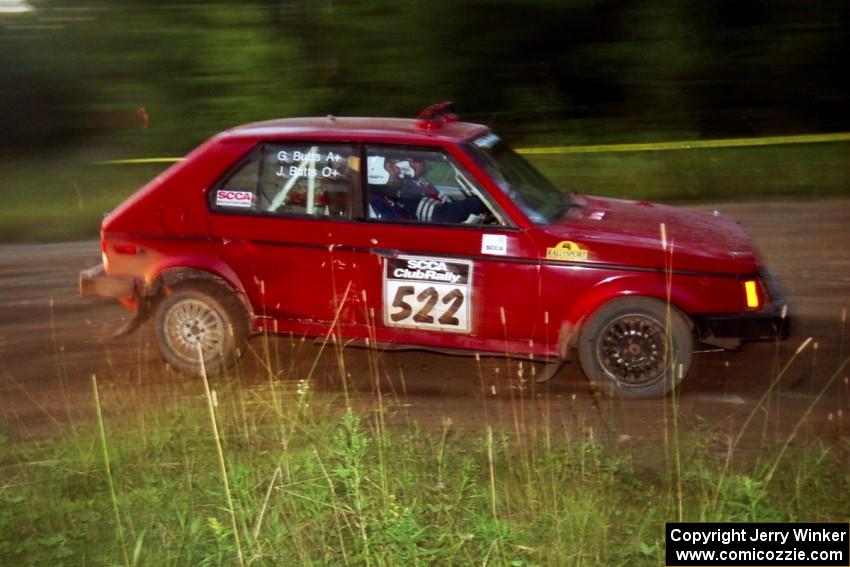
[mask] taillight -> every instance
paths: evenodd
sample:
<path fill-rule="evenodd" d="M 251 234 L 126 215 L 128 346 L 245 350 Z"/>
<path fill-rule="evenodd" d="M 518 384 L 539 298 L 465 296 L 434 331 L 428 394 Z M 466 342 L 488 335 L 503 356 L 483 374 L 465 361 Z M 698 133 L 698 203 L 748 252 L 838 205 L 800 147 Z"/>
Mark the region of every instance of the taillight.
<path fill-rule="evenodd" d="M 136 246 L 127 244 L 129 245 L 118 245 L 114 246 L 115 253 L 126 255 L 137 255 L 137 250 Z"/>
<path fill-rule="evenodd" d="M 749 280 L 745 280 L 742 282 L 745 302 L 745 305 L 748 310 L 757 310 L 761 308 L 762 304 L 762 294 L 761 287 L 758 280 L 753 279 Z"/>

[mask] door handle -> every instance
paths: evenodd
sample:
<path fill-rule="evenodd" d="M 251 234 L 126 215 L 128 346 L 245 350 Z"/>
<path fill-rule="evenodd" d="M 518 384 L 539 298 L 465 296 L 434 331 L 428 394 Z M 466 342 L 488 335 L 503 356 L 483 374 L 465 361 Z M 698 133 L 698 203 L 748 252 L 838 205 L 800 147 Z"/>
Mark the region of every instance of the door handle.
<path fill-rule="evenodd" d="M 386 257 L 395 257 L 398 255 L 398 251 L 389 249 L 379 248 L 371 248 L 370 251 L 374 255 Z"/>

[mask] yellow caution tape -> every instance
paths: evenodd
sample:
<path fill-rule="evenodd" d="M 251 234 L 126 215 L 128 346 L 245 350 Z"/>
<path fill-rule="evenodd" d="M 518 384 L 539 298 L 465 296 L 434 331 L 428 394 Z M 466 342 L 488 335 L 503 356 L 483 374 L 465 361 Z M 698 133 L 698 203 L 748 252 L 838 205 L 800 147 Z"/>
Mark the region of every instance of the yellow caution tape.
<path fill-rule="evenodd" d="M 568 146 L 517 148 L 518 153 L 529 155 L 577 154 L 590 153 L 656 151 L 713 148 L 723 148 L 796 144 L 839 142 L 850 141 L 850 132 L 840 133 L 784 136 L 778 136 L 755 138 L 739 138 L 708 140 L 699 140 L 646 143 L 611 144 L 603 145 Z M 98 165 L 147 164 L 180 162 L 185 158 L 179 157 L 154 157 L 150 158 L 119 159 L 94 162 Z"/>
<path fill-rule="evenodd" d="M 166 163 L 172 163 L 181 161 L 185 158 L 177 157 L 156 157 L 152 158 L 119 159 L 115 160 L 107 160 L 95 162 L 96 165 L 105 165 L 128 164 L 143 164 Z"/>
<path fill-rule="evenodd" d="M 519 148 L 515 151 L 519 153 L 529 155 L 566 154 L 652 151 L 713 148 L 721 148 L 791 144 L 801 144 L 850 141 L 850 133 L 825 134 L 763 137 L 759 138 L 740 138 L 709 140 L 675 141 L 671 142 L 618 144 L 604 145 Z"/>

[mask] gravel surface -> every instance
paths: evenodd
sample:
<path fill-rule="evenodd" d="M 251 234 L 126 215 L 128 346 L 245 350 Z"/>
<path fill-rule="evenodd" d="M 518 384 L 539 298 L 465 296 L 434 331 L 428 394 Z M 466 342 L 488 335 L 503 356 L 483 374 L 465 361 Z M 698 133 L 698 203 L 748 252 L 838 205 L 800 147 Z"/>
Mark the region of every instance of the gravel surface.
<path fill-rule="evenodd" d="M 850 329 L 844 319 L 850 303 L 850 201 L 837 201 L 724 204 L 701 208 L 716 209 L 740 222 L 756 241 L 769 268 L 778 276 L 792 302 L 795 321 L 792 337 L 784 343 L 747 344 L 740 352 L 699 353 L 678 397 L 683 426 L 728 433 L 750 413 L 773 379 L 808 336 L 814 339 L 792 362 L 767 402 L 764 418 L 748 432 L 745 441 L 755 448 L 769 435 L 781 436 L 791 430 L 812 405 L 813 409 L 801 428 L 801 435 L 833 439 L 850 434 L 850 392 L 847 368 L 819 395 L 850 352 Z M 110 335 L 129 315 L 116 305 L 77 298 L 77 271 L 100 262 L 98 242 L 76 242 L 59 244 L 0 246 L 0 432 L 15 440 L 73 427 L 75 421 L 93 416 L 90 376 L 94 373 L 117 414 L 137 404 L 175 401 L 193 388 L 190 379 L 169 372 L 162 363 L 145 327 L 128 337 L 111 340 Z M 381 387 L 380 401 L 391 420 L 415 420 L 427 426 L 440 424 L 448 417 L 456 427 L 474 429 L 493 421 L 558 424 L 566 430 L 591 425 L 621 441 L 661 436 L 670 413 L 670 400 L 627 401 L 599 399 L 590 392 L 576 364 L 567 365 L 546 385 L 534 385 L 529 364 L 495 358 L 456 357 L 415 351 L 374 353 L 350 347 L 343 352 L 355 402 L 367 410 L 379 403 L 374 386 L 376 375 Z M 331 347 L 322 352 L 313 342 L 283 337 L 269 340 L 275 387 L 290 394 L 318 357 L 313 386 L 317 402 L 341 403 L 342 391 L 337 353 Z M 255 338 L 240 367 L 241 389 L 253 396 L 267 395 L 270 382 L 263 339 Z"/>

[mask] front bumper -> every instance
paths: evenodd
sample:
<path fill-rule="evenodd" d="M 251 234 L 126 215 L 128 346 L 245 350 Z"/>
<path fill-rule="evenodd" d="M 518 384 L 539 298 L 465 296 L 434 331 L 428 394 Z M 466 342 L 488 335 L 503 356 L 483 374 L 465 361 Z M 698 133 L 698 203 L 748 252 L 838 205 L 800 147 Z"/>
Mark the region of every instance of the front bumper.
<path fill-rule="evenodd" d="M 765 307 L 758 311 L 729 314 L 707 314 L 695 317 L 700 334 L 701 339 L 737 339 L 743 341 L 776 340 L 783 340 L 788 338 L 791 331 L 792 317 L 789 303 L 785 297 L 777 279 L 771 273 L 763 272 L 761 276 L 761 280 L 767 289 L 770 301 Z"/>
<path fill-rule="evenodd" d="M 737 339 L 744 341 L 773 340 L 783 340 L 789 338 L 791 327 L 791 317 L 787 314 L 783 317 L 781 312 L 772 312 L 767 313 L 763 312 L 735 314 L 704 315 L 700 317 L 700 327 L 702 338 Z"/>
<path fill-rule="evenodd" d="M 106 274 L 103 264 L 79 272 L 79 292 L 81 297 L 120 300 L 129 300 L 137 297 L 138 285 L 136 278 L 121 276 L 113 276 Z"/>

